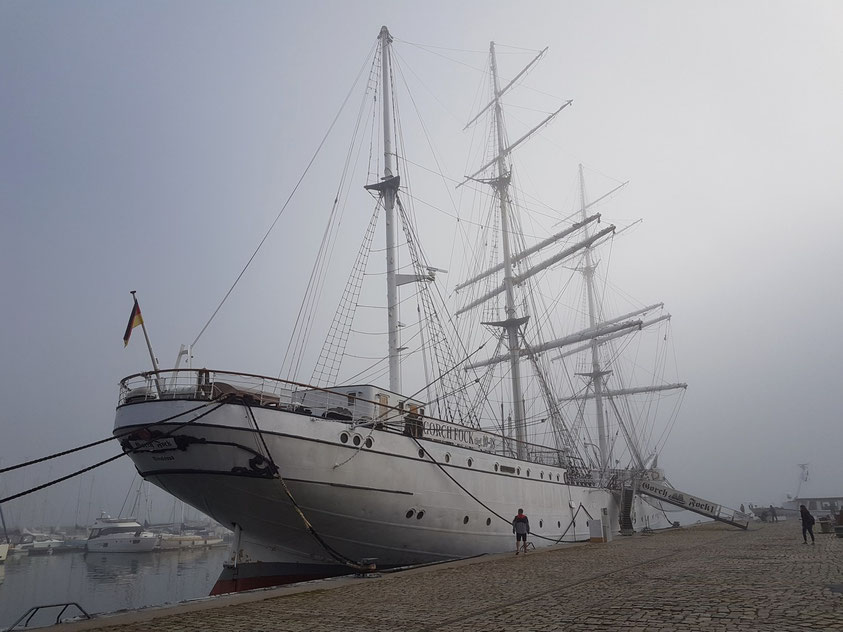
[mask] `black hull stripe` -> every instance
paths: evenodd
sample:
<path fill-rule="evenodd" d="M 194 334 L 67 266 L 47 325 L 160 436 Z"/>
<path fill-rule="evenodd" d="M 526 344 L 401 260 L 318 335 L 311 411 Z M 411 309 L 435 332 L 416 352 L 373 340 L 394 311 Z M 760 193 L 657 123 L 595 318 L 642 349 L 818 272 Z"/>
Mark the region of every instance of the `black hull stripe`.
<path fill-rule="evenodd" d="M 537 483 L 568 487 L 596 489 L 605 489 L 591 486 L 537 478 L 514 474 L 490 471 L 447 463 L 440 463 L 427 456 L 423 459 L 416 457 L 408 456 L 366 448 L 367 452 L 395 458 L 417 462 L 422 461 L 445 468 L 459 469 L 481 474 L 518 479 Z M 359 452 L 362 448 L 304 436 L 268 430 L 260 429 L 260 434 L 312 442 Z M 230 430 L 254 434 L 259 432 L 253 429 L 202 423 L 190 423 L 188 427 L 200 427 Z M 423 437 L 420 440 L 448 447 L 468 450 L 489 457 L 495 457 L 495 455 L 468 447 L 450 444 Z M 518 462 L 533 468 L 558 468 L 559 466 L 544 465 L 526 461 Z M 121 430 L 129 428 L 145 429 L 146 425 L 141 424 L 136 426 L 122 426 Z M 319 421 L 327 421 L 321 419 L 315 418 Z M 389 433 L 404 436 L 399 433 Z M 380 432 L 389 432 L 385 429 Z M 161 424 L 165 426 L 169 424 Z"/>
<path fill-rule="evenodd" d="M 227 476 L 242 478 L 252 478 L 269 481 L 274 481 L 278 479 L 245 472 L 228 472 L 216 470 L 190 469 L 168 469 L 143 472 L 139 471 L 139 473 L 143 478 L 170 475 L 204 475 Z M 284 478 L 288 482 L 301 483 L 353 489 L 411 496 L 415 493 L 407 491 L 368 487 L 303 479 L 289 478 Z"/>

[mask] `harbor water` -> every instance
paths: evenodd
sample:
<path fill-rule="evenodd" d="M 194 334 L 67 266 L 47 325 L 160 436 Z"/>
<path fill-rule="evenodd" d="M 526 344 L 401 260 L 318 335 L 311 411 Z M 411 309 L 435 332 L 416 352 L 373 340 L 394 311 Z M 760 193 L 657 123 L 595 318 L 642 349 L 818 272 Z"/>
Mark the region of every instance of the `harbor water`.
<path fill-rule="evenodd" d="M 80 551 L 49 555 L 11 556 L 0 568 L 0 630 L 8 628 L 30 607 L 57 603 L 76 602 L 90 614 L 108 612 L 174 603 L 208 596 L 221 570 L 229 548 L 218 548 L 134 553 L 93 554 Z M 28 627 L 47 625 L 54 622 L 60 608 L 35 616 Z M 66 616 L 78 612 L 71 607 Z"/>

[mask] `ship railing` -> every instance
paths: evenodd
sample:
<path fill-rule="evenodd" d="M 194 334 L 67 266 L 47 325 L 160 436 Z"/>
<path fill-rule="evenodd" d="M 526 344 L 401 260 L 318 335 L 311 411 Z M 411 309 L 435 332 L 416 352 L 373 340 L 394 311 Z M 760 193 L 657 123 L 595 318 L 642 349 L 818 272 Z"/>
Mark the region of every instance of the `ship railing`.
<path fill-rule="evenodd" d="M 346 390 L 323 388 L 260 375 L 204 369 L 173 369 L 132 374 L 121 381 L 118 406 L 151 401 L 182 400 L 211 401 L 229 397 L 250 405 L 282 409 L 326 419 L 347 421 L 353 426 L 387 428 L 418 439 L 423 438 L 473 449 L 505 458 L 516 458 L 515 440 L 500 434 L 426 416 L 422 403 L 409 399 L 392 406 L 360 397 L 351 397 Z M 525 450 L 528 461 L 545 466 L 568 468 L 571 464 L 570 456 L 565 451 L 526 442 Z"/>
<path fill-rule="evenodd" d="M 213 400 L 229 395 L 243 398 L 246 402 L 254 405 L 287 408 L 293 406 L 293 395 L 295 387 L 281 380 L 259 375 L 197 369 L 175 369 L 131 375 L 121 381 L 118 406 L 146 401 L 184 399 L 189 400 Z"/>
<path fill-rule="evenodd" d="M 545 446 L 539 446 L 528 444 L 527 449 L 529 460 L 535 463 L 555 467 L 566 467 L 565 460 L 565 451 Z"/>
<path fill-rule="evenodd" d="M 630 486 L 634 481 L 637 473 L 633 470 L 618 469 L 610 468 L 601 473 L 600 469 L 597 469 L 581 464 L 576 465 L 568 465 L 566 477 L 567 482 L 573 485 L 589 487 L 598 487 L 605 488 L 617 491 Z"/>

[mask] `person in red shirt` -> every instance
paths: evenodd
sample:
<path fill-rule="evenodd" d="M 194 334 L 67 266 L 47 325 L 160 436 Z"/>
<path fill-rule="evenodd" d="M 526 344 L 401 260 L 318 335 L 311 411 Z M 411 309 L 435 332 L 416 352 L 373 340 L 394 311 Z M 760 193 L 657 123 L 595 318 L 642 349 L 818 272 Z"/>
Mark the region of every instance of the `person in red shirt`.
<path fill-rule="evenodd" d="M 516 555 L 518 555 L 520 551 L 519 543 L 523 542 L 523 552 L 527 554 L 527 536 L 530 532 L 530 529 L 528 517 L 523 513 L 523 509 L 519 508 L 517 514 L 512 522 L 513 533 L 516 535 Z"/>

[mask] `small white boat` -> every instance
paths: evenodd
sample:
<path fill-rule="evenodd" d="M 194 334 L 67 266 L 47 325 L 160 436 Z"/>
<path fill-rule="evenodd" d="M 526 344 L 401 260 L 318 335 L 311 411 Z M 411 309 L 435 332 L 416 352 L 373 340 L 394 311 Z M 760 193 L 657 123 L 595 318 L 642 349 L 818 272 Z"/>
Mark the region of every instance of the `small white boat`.
<path fill-rule="evenodd" d="M 145 529 L 133 518 L 113 518 L 103 513 L 95 522 L 90 531 L 86 546 L 86 550 L 90 552 L 113 553 L 140 552 L 149 552 L 156 548 L 159 541 L 159 536 Z"/>
<path fill-rule="evenodd" d="M 60 537 L 55 535 L 27 531 L 23 535 L 20 544 L 16 547 L 30 555 L 43 554 L 52 554 L 54 550 L 60 547 L 64 544 L 64 540 Z"/>
<path fill-rule="evenodd" d="M 7 543 L 0 543 L 0 563 L 5 562 L 8 554 L 10 545 Z"/>

